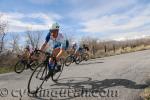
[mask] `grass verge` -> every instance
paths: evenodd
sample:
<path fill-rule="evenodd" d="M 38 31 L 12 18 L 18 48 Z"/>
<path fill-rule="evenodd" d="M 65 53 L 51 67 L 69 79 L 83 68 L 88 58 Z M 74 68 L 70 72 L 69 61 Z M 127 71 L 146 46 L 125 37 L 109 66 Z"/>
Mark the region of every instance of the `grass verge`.
<path fill-rule="evenodd" d="M 5 66 L 7 67 L 0 67 L 0 74 L 4 73 L 13 72 L 14 71 L 14 67 L 9 67 Z"/>
<path fill-rule="evenodd" d="M 145 88 L 143 92 L 141 93 L 141 97 L 145 99 L 143 100 L 150 100 L 150 87 L 146 87 L 148 88 Z"/>
<path fill-rule="evenodd" d="M 94 56 L 92 53 L 89 53 L 91 59 L 100 58 L 111 56 L 120 55 L 121 54 L 134 52 L 139 51 L 150 49 L 150 45 L 146 46 L 142 45 L 139 46 L 138 46 L 134 48 L 128 47 L 124 48 L 124 50 L 120 48 L 118 49 L 114 52 L 113 50 L 109 51 L 108 50 L 105 54 L 104 50 L 98 50 L 95 54 Z M 14 71 L 14 67 L 6 67 L 8 66 L 1 67 L 0 65 L 0 74 L 4 73 L 13 72 Z M 63 54 L 63 58 L 65 58 L 69 55 L 66 53 L 65 53 Z"/>

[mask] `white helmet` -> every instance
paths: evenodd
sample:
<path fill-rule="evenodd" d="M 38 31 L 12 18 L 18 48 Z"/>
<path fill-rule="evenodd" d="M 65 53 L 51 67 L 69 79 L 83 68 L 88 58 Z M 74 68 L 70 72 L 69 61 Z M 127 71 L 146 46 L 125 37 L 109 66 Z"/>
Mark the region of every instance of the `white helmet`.
<path fill-rule="evenodd" d="M 76 42 L 72 42 L 72 45 L 76 45 Z"/>
<path fill-rule="evenodd" d="M 51 29 L 52 30 L 59 30 L 59 24 L 57 23 L 53 23 Z"/>

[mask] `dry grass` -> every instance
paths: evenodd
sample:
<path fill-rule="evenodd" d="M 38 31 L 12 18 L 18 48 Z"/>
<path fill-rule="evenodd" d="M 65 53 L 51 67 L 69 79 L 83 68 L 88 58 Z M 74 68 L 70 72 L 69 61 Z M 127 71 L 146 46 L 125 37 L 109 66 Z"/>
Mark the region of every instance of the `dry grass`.
<path fill-rule="evenodd" d="M 0 74 L 4 73 L 13 72 L 14 71 L 14 67 L 9 67 L 11 66 L 7 67 L 8 66 L 4 67 L 0 67 Z"/>
<path fill-rule="evenodd" d="M 143 100 L 150 100 L 150 87 L 147 88 L 146 87 L 142 93 L 141 92 L 141 97 L 145 99 Z"/>
<path fill-rule="evenodd" d="M 134 40 L 118 41 L 103 41 L 97 42 L 97 40 L 96 39 L 86 38 L 81 40 L 84 40 L 80 43 L 82 44 L 84 43 L 88 45 L 89 49 L 90 49 L 89 52 L 88 52 L 91 59 L 100 58 L 110 56 L 118 55 L 126 53 L 134 52 L 144 50 L 150 49 L 150 38 L 146 38 Z M 8 69 L 8 68 L 12 69 L 9 67 L 4 67 L 3 65 L 5 64 L 6 66 L 13 65 L 16 63 L 17 59 L 13 56 L 14 55 L 13 52 L 11 56 L 10 54 L 6 55 L 0 57 L 0 71 L 3 72 L 12 71 Z M 72 51 L 68 51 L 68 54 L 66 51 L 63 55 L 64 60 L 71 52 Z"/>
<path fill-rule="evenodd" d="M 147 50 L 150 49 L 150 45 L 146 46 L 142 45 L 132 48 L 130 47 L 123 48 L 125 49 L 119 48 L 114 52 L 113 50 L 107 51 L 109 52 L 104 52 L 104 50 L 97 50 L 97 52 L 95 54 L 94 56 L 91 52 L 89 52 L 90 58 L 94 59 L 95 58 L 100 58 L 110 56 L 118 55 L 126 53 L 134 52 L 143 50 Z"/>

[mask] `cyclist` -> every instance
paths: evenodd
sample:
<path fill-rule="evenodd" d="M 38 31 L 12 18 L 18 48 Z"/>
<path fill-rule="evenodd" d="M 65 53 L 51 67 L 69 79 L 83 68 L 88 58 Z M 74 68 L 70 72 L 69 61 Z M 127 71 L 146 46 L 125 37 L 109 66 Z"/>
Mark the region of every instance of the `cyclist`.
<path fill-rule="evenodd" d="M 31 63 L 33 60 L 39 60 L 39 55 L 38 50 L 39 50 L 36 46 L 35 50 L 34 48 L 30 54 Z"/>
<path fill-rule="evenodd" d="M 72 45 L 72 49 L 75 55 L 77 56 L 83 52 L 84 48 L 80 46 L 80 45 L 75 42 L 73 42 Z"/>
<path fill-rule="evenodd" d="M 27 45 L 24 50 L 24 52 L 22 56 L 24 59 L 29 60 L 30 59 L 31 51 L 30 47 L 31 46 Z"/>
<path fill-rule="evenodd" d="M 50 40 L 52 41 L 52 49 L 53 47 L 52 54 L 55 58 L 56 56 L 56 60 L 59 60 L 62 55 L 66 49 L 67 49 L 69 45 L 69 41 L 66 39 L 65 38 L 60 32 L 59 34 L 59 27 L 60 27 L 58 23 L 53 23 L 51 28 L 49 32 L 46 37 L 45 42 L 42 46 L 41 49 L 41 51 L 45 51 L 47 45 Z M 49 66 L 49 72 L 47 76 L 44 78 L 48 78 L 53 75 L 54 66 L 55 66 L 53 61 L 54 60 L 50 58 L 49 61 L 48 68 Z M 59 70 L 56 71 L 59 71 L 61 66 L 59 65 L 58 65 L 55 67 Z"/>
<path fill-rule="evenodd" d="M 76 55 L 79 50 L 79 46 L 80 47 L 76 42 L 73 42 L 72 45 L 71 49 L 72 49 L 74 54 Z"/>
<path fill-rule="evenodd" d="M 32 59 L 31 61 L 32 55 L 32 50 L 29 45 L 27 45 L 24 50 L 23 54 L 21 56 L 22 59 L 26 60 L 28 65 L 27 66 L 28 69 L 30 66 L 29 64 L 32 63 Z M 20 56 L 20 55 L 19 54 L 19 56 Z"/>
<path fill-rule="evenodd" d="M 83 44 L 82 47 L 84 51 L 85 53 L 85 51 L 89 51 L 89 47 L 85 44 Z"/>

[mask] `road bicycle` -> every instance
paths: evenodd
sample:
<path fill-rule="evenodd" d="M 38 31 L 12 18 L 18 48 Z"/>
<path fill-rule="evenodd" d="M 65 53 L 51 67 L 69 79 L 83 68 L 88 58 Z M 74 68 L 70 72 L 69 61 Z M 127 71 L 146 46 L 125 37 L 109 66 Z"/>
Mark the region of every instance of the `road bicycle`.
<path fill-rule="evenodd" d="M 70 64 L 76 62 L 74 63 L 79 64 L 81 61 L 81 56 L 77 56 L 74 54 L 72 54 L 68 56 L 65 60 L 65 66 L 69 66 Z"/>
<path fill-rule="evenodd" d="M 64 67 L 64 63 L 63 59 L 56 60 L 56 57 L 55 57 L 51 54 L 47 52 L 39 51 L 42 53 L 44 53 L 46 59 L 40 64 L 38 65 L 31 75 L 28 82 L 28 88 L 27 86 L 28 90 L 28 93 L 31 94 L 36 94 L 41 88 L 42 90 L 42 86 L 44 83 L 45 82 L 51 77 L 52 81 L 57 82 L 57 81 L 62 73 Z M 54 63 L 54 68 L 53 70 L 49 70 L 48 66 L 50 57 L 53 61 Z M 48 75 L 49 71 L 53 73 L 52 74 L 51 76 Z M 59 64 L 59 68 L 58 66 Z"/>
<path fill-rule="evenodd" d="M 83 61 L 88 61 L 89 59 L 89 54 L 84 52 L 81 53 L 77 56 L 74 54 L 69 55 L 66 59 L 65 62 L 65 66 L 69 66 L 70 64 L 75 62 L 77 64 L 81 63 Z"/>
<path fill-rule="evenodd" d="M 20 55 L 18 55 L 19 60 L 18 61 L 15 65 L 14 70 L 15 72 L 19 74 L 25 70 L 25 69 L 29 69 L 34 70 L 39 63 L 38 64 L 38 60 L 33 59 L 35 60 L 29 59 L 30 60 L 25 59 Z"/>

